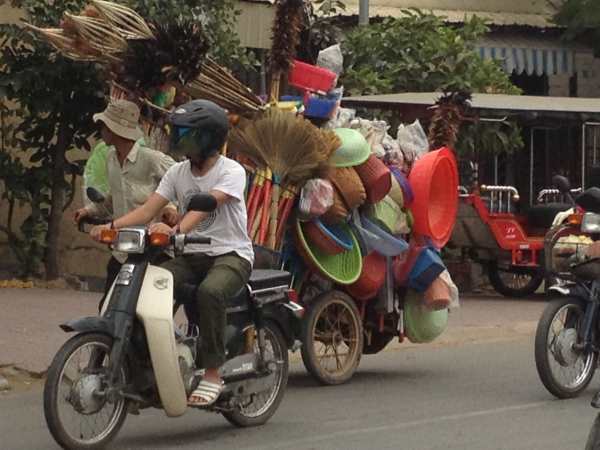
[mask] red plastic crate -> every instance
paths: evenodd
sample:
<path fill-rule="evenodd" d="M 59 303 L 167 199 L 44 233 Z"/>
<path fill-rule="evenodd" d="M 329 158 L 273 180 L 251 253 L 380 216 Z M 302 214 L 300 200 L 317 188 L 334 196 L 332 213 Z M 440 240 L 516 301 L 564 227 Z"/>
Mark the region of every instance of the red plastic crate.
<path fill-rule="evenodd" d="M 324 94 L 330 91 L 334 86 L 337 75 L 333 72 L 327 69 L 311 65 L 300 61 L 294 60 L 290 71 L 288 80 L 289 84 L 301 89 Z"/>

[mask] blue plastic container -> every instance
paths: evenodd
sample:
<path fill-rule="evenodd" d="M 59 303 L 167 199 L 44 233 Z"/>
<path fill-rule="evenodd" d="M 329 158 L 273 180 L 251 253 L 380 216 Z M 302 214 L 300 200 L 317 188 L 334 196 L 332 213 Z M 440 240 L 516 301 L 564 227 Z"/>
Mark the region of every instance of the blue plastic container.
<path fill-rule="evenodd" d="M 424 292 L 431 284 L 446 268 L 439 254 L 434 249 L 426 248 L 419 255 L 408 277 L 408 286 L 413 289 L 419 292 Z"/>
<path fill-rule="evenodd" d="M 304 116 L 308 117 L 321 118 L 327 119 L 331 117 L 335 109 L 337 102 L 336 100 L 325 98 L 321 98 L 314 96 L 309 96 L 305 101 L 305 107 Z"/>
<path fill-rule="evenodd" d="M 369 252 L 375 251 L 384 256 L 392 257 L 397 256 L 407 251 L 409 247 L 407 242 L 401 238 L 397 238 L 383 230 L 383 229 L 363 216 L 360 219 L 362 226 L 355 222 L 354 224 L 359 231 L 363 240 L 368 248 Z"/>

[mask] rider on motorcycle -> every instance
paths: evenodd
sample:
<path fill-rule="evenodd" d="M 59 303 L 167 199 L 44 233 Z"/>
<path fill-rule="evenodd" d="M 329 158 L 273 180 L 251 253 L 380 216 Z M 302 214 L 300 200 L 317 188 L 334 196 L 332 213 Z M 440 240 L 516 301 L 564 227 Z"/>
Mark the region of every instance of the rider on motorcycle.
<path fill-rule="evenodd" d="M 184 283 L 198 284 L 195 306 L 201 334 L 200 352 L 202 363 L 206 370 L 202 381 L 192 393 L 188 401 L 192 406 L 206 406 L 215 402 L 224 388 L 218 369 L 225 363 L 225 335 L 226 318 L 225 301 L 241 290 L 249 280 L 254 257 L 252 244 L 247 232 L 247 214 L 244 195 L 246 177 L 243 167 L 235 161 L 219 154 L 225 144 L 229 128 L 229 122 L 226 112 L 216 104 L 203 100 L 194 100 L 179 107 L 170 115 L 171 135 L 171 152 L 186 155 L 187 160 L 176 164 L 168 170 L 157 189 L 142 206 L 107 225 L 94 227 L 91 231 L 92 238 L 99 239 L 101 228 L 113 227 L 117 229 L 134 225 L 147 224 L 170 202 L 178 202 L 182 219 L 174 228 L 162 223 L 155 223 L 150 226 L 150 232 L 190 234 L 210 238 L 213 243 L 209 246 L 195 244 L 187 246 L 185 254 L 169 261 L 161 266 L 173 272 L 175 291 L 177 297 L 177 287 Z M 216 198 L 218 206 L 213 213 L 187 211 L 190 199 L 199 192 L 208 192 Z"/>

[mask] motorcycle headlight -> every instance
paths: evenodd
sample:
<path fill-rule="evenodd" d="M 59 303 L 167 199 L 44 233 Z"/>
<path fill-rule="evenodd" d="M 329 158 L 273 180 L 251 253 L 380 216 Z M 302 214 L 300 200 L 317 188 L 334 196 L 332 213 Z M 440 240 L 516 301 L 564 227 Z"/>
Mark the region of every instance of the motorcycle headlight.
<path fill-rule="evenodd" d="M 600 214 L 592 213 L 589 212 L 584 214 L 581 225 L 581 231 L 585 233 L 589 233 L 591 234 L 596 233 L 600 233 Z"/>
<path fill-rule="evenodd" d="M 136 253 L 140 254 L 144 252 L 145 242 L 145 230 L 123 229 L 118 232 L 117 238 L 114 244 L 114 250 L 126 253 Z"/>

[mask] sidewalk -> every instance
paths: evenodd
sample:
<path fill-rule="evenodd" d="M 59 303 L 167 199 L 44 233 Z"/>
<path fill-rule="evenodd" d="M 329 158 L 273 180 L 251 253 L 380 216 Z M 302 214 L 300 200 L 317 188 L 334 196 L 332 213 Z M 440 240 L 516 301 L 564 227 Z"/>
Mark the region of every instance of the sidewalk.
<path fill-rule="evenodd" d="M 98 302 L 102 294 L 58 289 L 9 289 L 0 289 L 0 367 L 13 366 L 38 375 L 43 375 L 56 352 L 69 336 L 58 327 L 60 323 L 77 318 L 96 314 Z M 509 339 L 525 335 L 532 335 L 545 303 L 543 298 L 524 300 L 513 300 L 496 297 L 472 297 L 461 298 L 461 308 L 452 311 L 450 317 L 450 325 L 443 335 L 432 344 L 419 344 L 423 346 L 456 344 L 460 343 Z M 390 344 L 389 350 L 405 348 L 413 345 L 406 342 L 401 344 Z"/>

